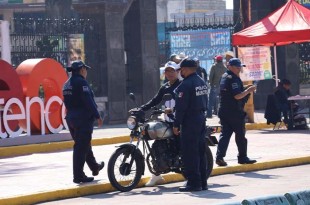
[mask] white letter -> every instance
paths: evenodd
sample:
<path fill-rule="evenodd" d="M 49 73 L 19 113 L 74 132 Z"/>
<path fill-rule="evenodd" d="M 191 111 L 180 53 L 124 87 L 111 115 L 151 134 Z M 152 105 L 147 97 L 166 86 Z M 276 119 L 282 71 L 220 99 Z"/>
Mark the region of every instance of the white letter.
<path fill-rule="evenodd" d="M 41 118 L 41 134 L 44 135 L 45 135 L 45 131 L 44 116 L 44 105 L 42 99 L 38 97 L 34 97 L 31 99 L 28 97 L 26 97 L 26 107 L 27 125 L 27 135 L 29 136 L 31 135 L 30 124 L 30 108 L 31 104 L 35 103 L 35 102 L 39 103 L 40 107 L 40 113 L 39 111 Z"/>
<path fill-rule="evenodd" d="M 5 129 L 10 136 L 11 137 L 17 137 L 21 134 L 23 130 L 21 127 L 15 132 L 11 130 L 9 126 L 7 121 L 12 120 L 17 120 L 24 119 L 26 118 L 25 113 L 25 111 L 22 102 L 17 98 L 10 98 L 12 99 L 8 100 L 4 108 L 3 115 L 3 120 Z M 20 114 L 8 114 L 8 112 L 10 108 L 11 104 L 15 104 L 20 108 L 21 112 Z"/>
<path fill-rule="evenodd" d="M 1 121 L 2 117 L 1 114 L 2 110 L 2 106 L 1 105 L 0 112 L 0 138 L 6 138 L 7 136 L 7 132 L 6 134 L 5 130 L 3 134 L 1 130 L 3 129 L 2 128 L 2 119 Z M 2 97 L 0 100 L 0 105 L 3 104 L 4 104 L 4 100 Z"/>
<path fill-rule="evenodd" d="M 57 102 L 61 105 L 62 104 L 62 100 L 57 96 L 52 96 L 48 101 L 45 108 L 45 118 L 46 124 L 48 128 L 50 131 L 50 132 L 54 133 L 58 133 L 63 129 L 63 125 L 60 123 L 59 127 L 55 129 L 50 123 L 49 116 L 50 112 L 49 111 L 50 106 L 53 102 Z"/>

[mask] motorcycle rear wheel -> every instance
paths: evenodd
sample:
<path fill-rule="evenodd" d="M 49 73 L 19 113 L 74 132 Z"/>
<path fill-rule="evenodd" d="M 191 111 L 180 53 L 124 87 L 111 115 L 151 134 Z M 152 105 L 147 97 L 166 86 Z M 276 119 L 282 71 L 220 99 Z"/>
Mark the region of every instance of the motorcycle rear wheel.
<path fill-rule="evenodd" d="M 109 160 L 108 165 L 108 177 L 110 182 L 113 187 L 120 191 L 125 192 L 131 191 L 132 189 L 136 187 L 140 180 L 144 171 L 144 162 L 143 157 L 140 152 L 135 152 L 134 157 L 132 154 L 132 148 L 128 147 L 121 147 L 114 152 Z M 131 161 L 133 156 L 133 162 L 131 167 L 129 162 Z"/>
<path fill-rule="evenodd" d="M 205 144 L 206 148 L 205 147 L 206 151 L 206 155 L 207 161 L 206 165 L 207 163 L 206 168 L 206 178 L 207 180 L 210 176 L 212 172 L 214 164 L 214 161 L 212 153 L 210 148 L 206 142 L 206 146 Z"/>
<path fill-rule="evenodd" d="M 213 169 L 214 163 L 213 155 L 209 146 L 208 145 L 207 141 L 205 145 L 206 146 L 205 150 L 206 158 L 206 177 L 207 181 L 208 179 L 211 175 Z M 187 179 L 185 173 L 182 173 L 183 177 L 186 179 Z"/>

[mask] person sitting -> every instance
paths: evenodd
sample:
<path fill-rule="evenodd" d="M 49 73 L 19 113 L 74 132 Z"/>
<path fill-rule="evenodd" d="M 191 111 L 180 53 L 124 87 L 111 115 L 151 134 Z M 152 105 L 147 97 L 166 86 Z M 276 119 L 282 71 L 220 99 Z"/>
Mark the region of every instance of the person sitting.
<path fill-rule="evenodd" d="M 284 123 L 289 125 L 289 112 L 291 107 L 290 106 L 290 101 L 288 101 L 288 97 L 292 96 L 291 95 L 290 89 L 291 87 L 291 82 L 287 79 L 282 79 L 279 83 L 279 84 L 276 88 L 274 93 L 276 101 L 277 108 L 281 113 L 284 119 Z"/>
<path fill-rule="evenodd" d="M 267 124 L 274 124 L 274 129 L 275 129 L 278 122 L 282 122 L 281 112 L 278 109 L 275 96 L 274 94 L 271 94 L 267 96 L 267 101 L 264 116 L 267 121 Z M 281 123 L 279 126 L 280 127 Z"/>

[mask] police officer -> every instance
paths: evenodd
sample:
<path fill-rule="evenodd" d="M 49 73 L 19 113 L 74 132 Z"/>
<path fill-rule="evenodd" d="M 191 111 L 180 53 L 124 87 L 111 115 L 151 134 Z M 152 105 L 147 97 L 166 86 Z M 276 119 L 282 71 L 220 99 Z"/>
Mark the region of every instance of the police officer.
<path fill-rule="evenodd" d="M 244 66 L 238 58 L 231 58 L 228 63 L 228 69 L 222 76 L 220 83 L 220 99 L 219 117 L 221 122 L 222 128 L 217 149 L 216 158 L 216 164 L 220 166 L 228 166 L 224 159 L 230 140 L 232 133 L 235 132 L 235 139 L 238 149 L 238 164 L 252 164 L 256 162 L 256 160 L 252 160 L 247 157 L 247 140 L 245 136 L 245 117 L 244 106 L 251 92 L 255 91 L 256 87 L 257 86 L 251 85 L 245 89 L 241 80 L 239 76 L 242 67 Z"/>
<path fill-rule="evenodd" d="M 73 174 L 74 178 L 72 182 L 77 183 L 91 182 L 95 179 L 92 177 L 87 177 L 84 172 L 83 169 L 85 162 L 86 162 L 92 172 L 93 177 L 94 176 L 98 175 L 100 170 L 102 170 L 105 162 L 97 163 L 92 151 L 91 143 L 93 128 L 93 124 L 96 118 L 98 122 L 98 127 L 102 126 L 103 121 L 102 120 L 97 109 L 97 106 L 94 100 L 94 96 L 92 91 L 86 80 L 87 72 L 90 67 L 86 65 L 81 61 L 74 61 L 71 66 L 67 68 L 67 72 L 72 72 L 72 76 L 66 81 L 63 87 L 64 104 L 65 104 L 67 110 L 66 121 L 68 125 L 70 133 L 74 141 L 73 154 Z"/>
<path fill-rule="evenodd" d="M 195 61 L 191 59 L 184 59 L 180 65 L 180 69 L 181 75 L 184 79 L 175 91 L 176 95 L 175 118 L 173 129 L 174 134 L 181 135 L 181 149 L 185 170 L 185 174 L 188 180 L 186 187 L 180 187 L 178 191 L 185 192 L 207 190 L 206 167 L 205 142 L 205 114 L 207 97 L 208 93 L 207 86 L 203 80 L 196 74 L 197 65 Z"/>

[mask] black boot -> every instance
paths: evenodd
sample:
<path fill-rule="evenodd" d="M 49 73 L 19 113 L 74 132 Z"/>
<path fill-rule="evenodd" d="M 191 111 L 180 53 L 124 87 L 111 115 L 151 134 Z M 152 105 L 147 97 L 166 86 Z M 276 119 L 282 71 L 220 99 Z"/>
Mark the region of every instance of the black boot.
<path fill-rule="evenodd" d="M 95 176 L 97 176 L 99 173 L 104 167 L 105 163 L 102 161 L 101 163 L 100 161 L 100 165 L 99 163 L 97 169 L 92 171 L 92 175 Z"/>
<path fill-rule="evenodd" d="M 186 186 L 184 187 L 180 187 L 179 190 L 181 192 L 192 192 L 201 191 L 202 189 L 202 187 L 194 187 L 190 186 Z"/>
<path fill-rule="evenodd" d="M 92 182 L 94 179 L 94 177 L 89 177 L 85 176 L 82 178 L 77 178 L 73 179 L 73 182 L 78 184 L 81 183 Z"/>
<path fill-rule="evenodd" d="M 241 164 L 253 164 L 257 162 L 256 160 L 253 160 L 247 157 L 239 158 L 238 156 L 238 163 Z"/>

